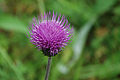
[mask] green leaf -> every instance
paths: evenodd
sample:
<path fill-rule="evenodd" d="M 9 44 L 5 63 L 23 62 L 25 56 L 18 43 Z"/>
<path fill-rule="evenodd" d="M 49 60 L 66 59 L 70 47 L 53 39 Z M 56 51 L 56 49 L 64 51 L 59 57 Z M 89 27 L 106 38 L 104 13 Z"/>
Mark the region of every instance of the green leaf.
<path fill-rule="evenodd" d="M 120 15 L 120 6 L 119 6 L 115 8 L 114 11 L 115 14 Z"/>
<path fill-rule="evenodd" d="M 13 62 L 11 58 L 9 56 L 5 49 L 0 46 L 0 57 L 1 55 L 12 70 L 13 70 L 16 75 L 18 79 L 19 80 L 24 80 L 22 73 L 17 67 L 14 63 L 13 65 Z"/>
<path fill-rule="evenodd" d="M 94 9 L 97 14 L 101 14 L 105 12 L 111 8 L 117 1 L 118 0 L 96 0 L 96 4 L 93 9 Z"/>
<path fill-rule="evenodd" d="M 19 32 L 26 33 L 27 31 L 26 27 L 27 27 L 25 23 L 24 23 L 16 17 L 10 15 L 4 14 L 0 14 L 0 28 L 3 29 L 7 30 L 11 30 Z"/>
<path fill-rule="evenodd" d="M 120 70 L 120 61 L 119 63 L 120 59 L 120 53 L 119 55 L 120 52 L 118 52 L 113 55 L 111 55 L 111 57 L 107 59 L 104 63 L 105 64 L 102 64 L 90 65 L 82 68 L 80 72 L 81 72 L 80 75 L 82 75 L 78 78 L 83 79 L 87 79 L 93 77 L 97 77 L 102 79 L 107 78 L 112 78 L 117 76 L 118 74 L 119 76 Z"/>

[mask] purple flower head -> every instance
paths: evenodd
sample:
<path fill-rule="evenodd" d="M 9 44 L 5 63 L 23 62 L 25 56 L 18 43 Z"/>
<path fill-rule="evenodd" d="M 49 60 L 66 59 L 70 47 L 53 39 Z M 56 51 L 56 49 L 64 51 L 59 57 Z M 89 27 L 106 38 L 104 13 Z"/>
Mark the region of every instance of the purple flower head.
<path fill-rule="evenodd" d="M 54 11 L 52 15 L 49 11 L 49 13 L 42 15 L 37 19 L 35 18 L 34 17 L 33 22 L 29 28 L 30 40 L 33 44 L 41 50 L 43 51 L 44 55 L 51 57 L 52 56 L 56 56 L 54 55 L 59 54 L 57 53 L 62 50 L 60 49 L 64 47 L 70 42 L 70 38 L 72 37 L 72 28 L 70 28 L 70 24 L 68 24 L 68 20 L 64 17 L 66 16 L 62 16 L 62 18 L 60 14 L 57 18 L 57 14 L 58 13 L 54 14 Z"/>

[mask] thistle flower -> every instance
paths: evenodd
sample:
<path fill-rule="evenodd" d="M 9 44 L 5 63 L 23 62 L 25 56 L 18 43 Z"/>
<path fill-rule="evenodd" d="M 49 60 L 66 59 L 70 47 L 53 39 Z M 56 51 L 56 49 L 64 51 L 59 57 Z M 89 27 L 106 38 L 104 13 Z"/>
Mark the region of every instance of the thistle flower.
<path fill-rule="evenodd" d="M 42 50 L 44 54 L 45 55 L 50 57 L 52 56 L 56 56 L 54 55 L 58 54 L 58 52 L 70 42 L 70 38 L 72 37 L 72 28 L 70 28 L 70 24 L 68 24 L 68 20 L 64 17 L 66 16 L 61 16 L 60 14 L 57 18 L 57 14 L 58 13 L 54 14 L 54 11 L 52 15 L 49 11 L 46 15 L 45 12 L 43 16 L 41 13 L 41 15 L 38 19 L 34 18 L 33 21 L 33 22 L 29 28 L 30 40 L 34 45 L 37 45 L 35 46 L 39 48 L 38 49 Z"/>

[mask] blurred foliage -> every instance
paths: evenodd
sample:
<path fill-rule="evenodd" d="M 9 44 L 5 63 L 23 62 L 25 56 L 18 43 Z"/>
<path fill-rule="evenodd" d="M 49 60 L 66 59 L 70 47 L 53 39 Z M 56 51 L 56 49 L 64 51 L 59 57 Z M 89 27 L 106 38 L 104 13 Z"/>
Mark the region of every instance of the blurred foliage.
<path fill-rule="evenodd" d="M 70 23 L 74 26 L 74 34 L 72 43 L 66 47 L 63 51 L 53 58 L 50 75 L 50 80 L 120 80 L 120 45 L 119 47 L 120 41 L 120 0 L 0 0 L 0 80 L 44 80 L 45 72 L 47 61 L 47 57 L 43 55 L 41 51 L 37 50 L 34 45 L 31 44 L 26 36 L 27 28 L 32 20 L 33 16 L 39 16 L 39 14 L 45 12 L 50 11 L 54 11 L 58 13 L 64 14 L 68 19 Z"/>

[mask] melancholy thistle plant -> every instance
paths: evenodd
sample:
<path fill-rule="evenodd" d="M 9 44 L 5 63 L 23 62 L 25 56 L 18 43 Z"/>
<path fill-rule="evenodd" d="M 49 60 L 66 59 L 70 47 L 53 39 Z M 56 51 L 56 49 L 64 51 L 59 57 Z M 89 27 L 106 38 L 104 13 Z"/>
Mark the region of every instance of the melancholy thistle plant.
<path fill-rule="evenodd" d="M 46 56 L 48 56 L 48 63 L 46 73 L 45 80 L 48 80 L 49 72 L 50 71 L 51 57 L 57 55 L 61 50 L 63 48 L 69 43 L 72 36 L 73 30 L 74 29 L 70 28 L 70 23 L 69 25 L 67 18 L 66 20 L 65 16 L 60 16 L 62 15 L 57 16 L 57 12 L 56 14 L 54 14 L 54 10 L 52 15 L 49 11 L 46 15 L 45 12 L 43 16 L 41 13 L 40 17 L 37 18 L 39 19 L 33 18 L 33 21 L 29 28 L 29 32 L 30 36 L 29 35 L 30 41 L 30 42 L 34 44 L 38 49 L 42 50 L 43 54 Z"/>

